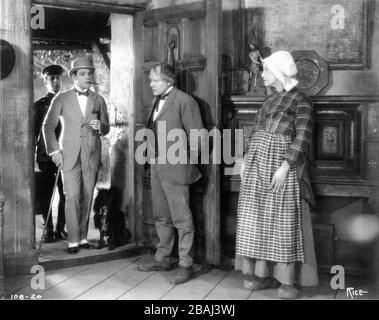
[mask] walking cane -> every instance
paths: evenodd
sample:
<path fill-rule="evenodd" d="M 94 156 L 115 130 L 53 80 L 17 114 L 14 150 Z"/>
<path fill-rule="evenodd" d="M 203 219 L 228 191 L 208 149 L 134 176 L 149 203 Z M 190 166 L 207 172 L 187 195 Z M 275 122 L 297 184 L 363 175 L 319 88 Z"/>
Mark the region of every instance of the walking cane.
<path fill-rule="evenodd" d="M 55 195 L 56 187 L 57 189 L 57 183 L 60 175 L 61 173 L 60 166 L 59 164 L 57 172 L 53 189 L 53 192 L 50 203 L 48 213 L 44 226 L 42 236 L 40 241 L 38 250 L 37 251 L 39 257 L 41 249 L 44 239 L 46 231 L 47 223 L 49 219 L 52 212 L 52 207 Z"/>

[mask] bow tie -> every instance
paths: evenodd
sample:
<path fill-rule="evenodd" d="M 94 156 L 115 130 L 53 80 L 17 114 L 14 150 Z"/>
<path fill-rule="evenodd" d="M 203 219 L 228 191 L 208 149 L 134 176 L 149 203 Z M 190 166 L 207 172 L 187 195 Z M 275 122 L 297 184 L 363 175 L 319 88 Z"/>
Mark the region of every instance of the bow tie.
<path fill-rule="evenodd" d="M 90 90 L 88 90 L 84 92 L 80 91 L 75 89 L 75 91 L 80 97 L 82 95 L 88 97 L 89 93 L 88 91 Z"/>

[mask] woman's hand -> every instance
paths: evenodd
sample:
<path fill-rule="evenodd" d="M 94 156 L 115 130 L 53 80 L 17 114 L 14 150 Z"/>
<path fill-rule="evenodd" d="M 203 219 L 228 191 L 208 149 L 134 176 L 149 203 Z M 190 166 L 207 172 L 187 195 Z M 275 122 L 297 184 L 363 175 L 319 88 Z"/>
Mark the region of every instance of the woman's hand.
<path fill-rule="evenodd" d="M 240 173 L 241 183 L 243 182 L 243 178 L 246 165 L 246 161 L 245 158 L 244 158 L 241 165 Z"/>
<path fill-rule="evenodd" d="M 270 188 L 274 193 L 278 193 L 282 191 L 284 187 L 286 178 L 289 170 L 290 168 L 290 166 L 288 162 L 284 160 L 281 166 L 275 173 L 272 179 L 271 186 L 270 184 Z"/>
<path fill-rule="evenodd" d="M 241 183 L 243 183 L 243 178 L 246 166 L 247 158 L 247 153 L 246 153 L 243 158 L 242 161 L 241 167 L 240 169 L 240 173 Z"/>

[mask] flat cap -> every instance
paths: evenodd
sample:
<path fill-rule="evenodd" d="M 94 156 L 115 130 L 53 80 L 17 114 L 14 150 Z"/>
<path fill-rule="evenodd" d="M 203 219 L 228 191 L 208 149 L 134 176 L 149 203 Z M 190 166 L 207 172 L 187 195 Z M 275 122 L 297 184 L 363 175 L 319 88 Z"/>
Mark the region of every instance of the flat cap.
<path fill-rule="evenodd" d="M 52 64 L 47 66 L 41 71 L 42 76 L 47 75 L 62 75 L 64 72 L 64 68 L 61 66 L 56 64 Z"/>

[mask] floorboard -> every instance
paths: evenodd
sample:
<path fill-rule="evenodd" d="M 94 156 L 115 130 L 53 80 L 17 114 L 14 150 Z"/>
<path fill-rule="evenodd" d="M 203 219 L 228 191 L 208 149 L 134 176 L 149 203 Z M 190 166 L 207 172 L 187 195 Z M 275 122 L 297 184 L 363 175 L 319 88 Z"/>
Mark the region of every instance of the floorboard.
<path fill-rule="evenodd" d="M 243 287 L 243 282 L 245 278 L 239 271 L 231 270 L 222 280 L 209 294 L 206 298 L 206 300 L 246 300 L 251 292 Z M 233 292 L 233 294 L 230 293 Z"/>
<path fill-rule="evenodd" d="M 113 275 L 129 265 L 137 258 L 129 258 L 127 259 L 117 260 L 91 265 L 88 268 L 85 272 L 81 272 L 65 281 L 57 286 L 43 293 L 43 299 L 65 299 L 70 300 L 74 299 Z"/>
<path fill-rule="evenodd" d="M 175 287 L 169 283 L 167 277 L 166 272 L 158 271 L 160 272 L 155 272 L 150 276 L 148 277 L 142 282 L 137 286 L 133 288 L 118 299 L 122 300 L 159 300 L 164 296 Z"/>
<path fill-rule="evenodd" d="M 102 300 L 115 300 L 124 295 L 130 290 L 137 286 L 151 276 L 155 272 L 142 272 L 137 269 L 137 263 L 131 263 L 126 267 L 122 269 L 84 293 L 75 298 L 81 300 L 98 300 L 100 296 Z"/>
<path fill-rule="evenodd" d="M 71 278 L 88 269 L 90 266 L 80 266 L 78 267 L 68 268 L 62 269 L 55 271 L 50 271 L 45 273 L 45 279 L 44 286 L 40 289 L 35 289 L 31 288 L 31 284 L 30 282 L 24 287 L 16 292 L 18 294 L 23 294 L 28 296 L 35 295 L 41 295 L 43 296 L 46 291 L 51 289 L 57 286 Z M 39 283 L 38 281 L 38 285 L 42 285 Z"/>
<path fill-rule="evenodd" d="M 214 288 L 226 276 L 227 272 L 222 270 L 216 269 L 206 269 L 195 273 L 194 277 L 190 281 L 183 284 L 177 285 L 164 296 L 161 298 L 164 300 L 201 300 L 205 299 L 208 295 Z"/>
<path fill-rule="evenodd" d="M 142 272 L 137 269 L 138 264 L 151 258 L 148 254 L 137 257 L 132 257 L 93 264 L 49 271 L 45 272 L 45 288 L 35 290 L 31 288 L 31 278 L 35 275 L 30 275 L 5 279 L 5 294 L 0 295 L 0 299 L 11 299 L 11 294 L 24 295 L 24 297 L 40 294 L 42 299 L 77 300 L 212 300 L 219 301 L 238 300 L 277 300 L 277 288 L 251 292 L 243 287 L 244 276 L 238 271 L 228 269 L 224 270 L 217 268 L 196 266 L 196 272 L 190 281 L 180 285 L 172 286 L 169 282 L 177 270 L 166 272 Z M 347 296 L 346 290 L 333 290 L 330 285 L 331 277 L 326 275 L 321 275 L 319 287 L 303 287 L 299 300 L 355 300 L 378 299 L 379 295 L 375 289 L 373 280 L 346 277 L 345 286 L 363 290 L 368 292 L 362 296 L 352 298 Z"/>

